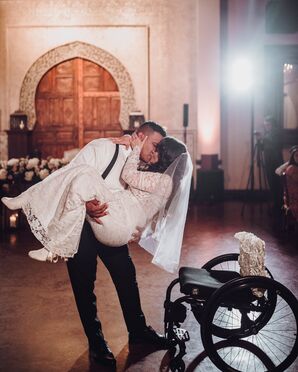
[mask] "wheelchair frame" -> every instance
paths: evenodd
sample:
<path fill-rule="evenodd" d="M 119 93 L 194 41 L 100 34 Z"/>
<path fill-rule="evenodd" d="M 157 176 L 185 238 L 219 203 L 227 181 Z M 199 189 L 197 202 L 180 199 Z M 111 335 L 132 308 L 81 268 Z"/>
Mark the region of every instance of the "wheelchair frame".
<path fill-rule="evenodd" d="M 178 353 L 170 361 L 170 371 L 185 371 L 185 364 L 182 358 L 186 353 L 186 343 L 189 339 L 188 332 L 180 327 L 186 318 L 186 307 L 184 303 L 189 305 L 195 318 L 201 326 L 201 338 L 207 355 L 215 365 L 222 371 L 232 371 L 253 370 L 249 365 L 251 360 L 257 367 L 256 371 L 283 371 L 291 365 L 296 359 L 298 352 L 297 326 L 298 322 L 298 301 L 290 290 L 274 279 L 270 271 L 266 268 L 268 277 L 254 276 L 241 277 L 239 273 L 238 254 L 232 253 L 219 256 L 207 262 L 201 269 L 184 267 L 179 270 L 179 277 L 172 281 L 166 291 L 164 323 L 166 338 L 179 348 Z M 179 283 L 182 296 L 171 302 L 172 289 Z M 207 282 L 212 279 L 210 288 L 204 281 L 207 277 Z M 217 278 L 222 279 L 216 285 Z M 239 360 L 241 355 L 243 360 Z"/>

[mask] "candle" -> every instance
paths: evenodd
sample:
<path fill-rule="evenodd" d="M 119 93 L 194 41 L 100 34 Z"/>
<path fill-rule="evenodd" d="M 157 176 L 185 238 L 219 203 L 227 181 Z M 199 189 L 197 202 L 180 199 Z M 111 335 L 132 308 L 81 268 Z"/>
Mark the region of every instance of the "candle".
<path fill-rule="evenodd" d="M 140 125 L 139 121 L 134 121 L 134 128 L 139 128 L 140 126 Z"/>
<path fill-rule="evenodd" d="M 10 226 L 11 228 L 15 228 L 17 227 L 17 223 L 18 215 L 17 213 L 10 215 L 9 220 Z"/>

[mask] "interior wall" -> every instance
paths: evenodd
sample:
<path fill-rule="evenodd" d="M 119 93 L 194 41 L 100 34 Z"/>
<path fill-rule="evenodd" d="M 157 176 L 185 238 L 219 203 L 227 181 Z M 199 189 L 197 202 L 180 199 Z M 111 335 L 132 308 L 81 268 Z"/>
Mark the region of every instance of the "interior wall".
<path fill-rule="evenodd" d="M 57 47 L 77 41 L 90 44 L 101 49 L 110 54 L 123 65 L 130 76 L 134 87 L 143 87 L 143 89 L 137 89 L 135 93 L 136 107 L 132 107 L 132 111 L 141 110 L 147 118 L 148 116 L 148 99 L 149 95 L 148 88 L 148 29 L 146 26 L 122 27 L 88 27 L 84 26 L 80 27 L 55 27 L 7 26 L 7 56 L 8 104 L 8 112 L 14 112 L 19 106 L 20 87 L 22 86 L 23 80 L 30 67 L 38 60 L 40 56 L 45 54 L 50 50 L 57 48 L 56 53 L 61 53 Z M 127 49 L 126 44 L 133 44 L 140 52 L 140 57 L 138 61 L 133 54 L 127 53 Z M 27 53 L 28 45 L 31 45 L 30 53 Z M 33 44 L 30 40 L 34 40 Z"/>
<path fill-rule="evenodd" d="M 9 115 L 19 107 L 19 93 L 24 76 L 32 64 L 42 55 L 51 49 L 69 42 L 78 41 L 86 42 L 106 50 L 120 60 L 127 70 L 133 82 L 138 109 L 144 112 L 146 119 L 150 118 L 161 123 L 171 132 L 181 130 L 183 103 L 189 103 L 189 131 L 196 130 L 196 114 L 197 110 L 196 99 L 196 79 L 192 79 L 196 71 L 196 49 L 194 45 L 196 38 L 196 18 L 197 0 L 182 2 L 178 0 L 169 1 L 159 0 L 120 0 L 112 2 L 107 0 L 64 1 L 16 0 L 16 1 L 0 1 L 0 22 L 1 28 L 0 43 L 1 91 L 0 95 L 1 125 L 1 158 L 6 157 L 5 135 L 4 130 L 9 128 Z"/>
<path fill-rule="evenodd" d="M 202 154 L 217 154 L 220 156 L 221 151 L 220 148 L 220 62 L 220 2 L 216 0 L 210 1 L 199 1 L 198 14 L 198 63 L 197 67 L 198 75 L 198 127 L 197 138 L 198 146 Z"/>
<path fill-rule="evenodd" d="M 0 158 L 6 158 L 7 152 L 5 129 L 9 129 L 9 115 L 19 107 L 19 93 L 24 76 L 30 67 L 38 58 L 51 49 L 68 42 L 81 41 L 103 48 L 117 57 L 127 70 L 133 80 L 138 108 L 145 113 L 146 117 L 159 122 L 166 127 L 169 133 L 184 139 L 183 125 L 183 104 L 189 104 L 189 125 L 187 129 L 187 143 L 190 148 L 193 161 L 200 158 L 201 153 L 220 153 L 219 92 L 219 8 L 220 0 L 170 0 L 88 0 L 58 1 L 26 0 L 7 1 L 0 1 L 0 65 L 1 69 L 0 94 L 1 127 L 0 136 L 1 145 Z M 205 149 L 202 132 L 203 128 L 212 129 L 213 136 Z M 211 118 L 207 121 L 208 112 Z"/>

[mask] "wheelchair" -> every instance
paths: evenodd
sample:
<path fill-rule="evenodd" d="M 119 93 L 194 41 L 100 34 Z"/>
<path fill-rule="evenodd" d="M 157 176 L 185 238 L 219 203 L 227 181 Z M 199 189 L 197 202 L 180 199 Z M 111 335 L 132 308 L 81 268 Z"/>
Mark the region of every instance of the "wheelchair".
<path fill-rule="evenodd" d="M 239 253 L 231 253 L 218 256 L 208 262 L 200 268 L 182 267 L 179 271 L 179 277 L 171 282 L 166 291 L 164 322 L 166 338 L 173 344 L 173 353 L 169 366 L 171 371 L 185 371 L 185 364 L 182 358 L 186 353 L 186 342 L 190 339 L 188 331 L 180 327 L 186 318 L 187 310 L 191 310 L 195 318 L 200 325 L 202 342 L 207 355 L 216 367 L 222 371 L 284 371 L 295 361 L 298 352 L 297 335 L 298 309 L 298 301 L 291 291 L 274 279 L 269 270 L 265 266 L 266 276 L 241 276 L 238 260 Z M 180 285 L 181 296 L 171 301 L 173 287 Z M 176 355 L 178 345 L 178 354 Z"/>

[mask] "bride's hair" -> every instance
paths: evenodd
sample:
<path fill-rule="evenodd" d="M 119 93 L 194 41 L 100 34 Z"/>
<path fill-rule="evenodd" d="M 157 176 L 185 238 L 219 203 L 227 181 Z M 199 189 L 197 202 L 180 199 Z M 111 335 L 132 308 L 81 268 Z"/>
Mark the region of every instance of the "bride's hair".
<path fill-rule="evenodd" d="M 164 173 L 173 162 L 182 154 L 187 152 L 186 146 L 180 141 L 174 138 L 169 136 L 161 140 L 157 146 L 157 150 L 159 158 L 158 162 L 149 166 L 146 170 L 148 171 L 155 172 Z"/>

